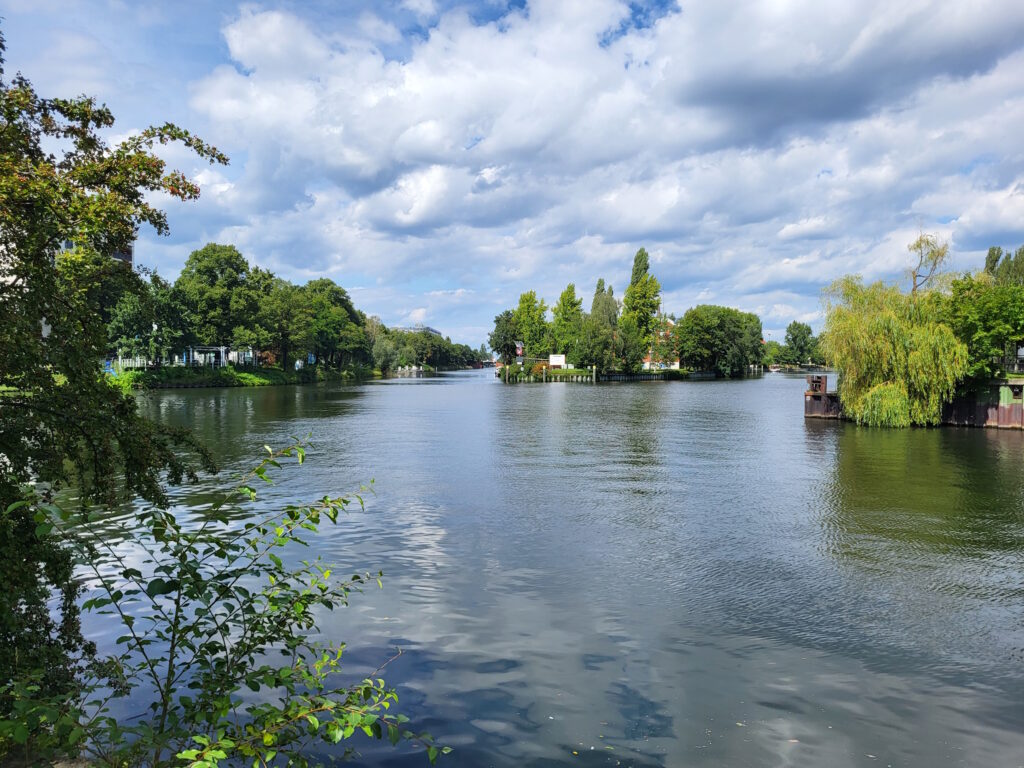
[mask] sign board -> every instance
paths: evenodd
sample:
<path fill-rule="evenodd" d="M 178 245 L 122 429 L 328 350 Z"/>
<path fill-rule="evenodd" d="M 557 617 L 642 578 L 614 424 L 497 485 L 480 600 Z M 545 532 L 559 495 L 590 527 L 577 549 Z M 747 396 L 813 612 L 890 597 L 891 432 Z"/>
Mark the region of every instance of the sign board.
<path fill-rule="evenodd" d="M 562 354 L 549 354 L 549 366 L 552 368 L 567 368 L 566 359 L 566 355 Z"/>

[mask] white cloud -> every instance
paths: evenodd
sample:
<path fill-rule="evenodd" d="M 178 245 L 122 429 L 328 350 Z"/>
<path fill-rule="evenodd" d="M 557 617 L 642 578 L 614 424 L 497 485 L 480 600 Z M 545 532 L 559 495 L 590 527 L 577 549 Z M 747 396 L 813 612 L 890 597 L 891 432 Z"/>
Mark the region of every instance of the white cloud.
<path fill-rule="evenodd" d="M 899 278 L 918 227 L 950 236 L 963 266 L 988 244 L 1012 245 L 1024 240 L 1024 159 L 1016 127 L 1024 120 L 1024 4 L 983 0 L 968 5 L 920 0 L 852 4 L 804 1 L 736 4 L 694 0 L 638 29 L 627 3 L 616 0 L 536 0 L 493 21 L 479 22 L 472 6 L 442 10 L 431 0 L 404 0 L 399 6 L 359 5 L 344 22 L 330 23 L 302 5 L 245 7 L 222 22 L 228 60 L 211 61 L 191 84 L 189 122 L 239 161 L 229 169 L 198 168 L 205 195 L 199 205 L 172 207 L 177 247 L 153 244 L 153 253 L 172 266 L 204 238 L 232 239 L 252 258 L 295 280 L 326 273 L 344 284 L 360 283 L 360 307 L 391 322 L 413 322 L 413 312 L 450 331 L 483 328 L 523 290 L 534 288 L 550 300 L 571 280 L 586 302 L 598 276 L 624 289 L 633 251 L 646 245 L 672 312 L 706 300 L 763 310 L 773 323 L 818 317 L 820 287 L 846 271 L 872 278 Z M 54 72 L 85 89 L 110 89 L 116 40 L 92 31 L 54 40 Z"/>

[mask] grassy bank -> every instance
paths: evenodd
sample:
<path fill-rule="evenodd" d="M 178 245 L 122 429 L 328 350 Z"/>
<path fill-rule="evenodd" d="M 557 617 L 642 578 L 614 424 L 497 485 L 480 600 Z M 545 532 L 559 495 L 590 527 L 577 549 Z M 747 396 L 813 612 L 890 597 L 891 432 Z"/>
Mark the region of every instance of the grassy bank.
<path fill-rule="evenodd" d="M 237 369 L 231 365 L 219 368 L 166 367 L 157 369 L 125 371 L 111 379 L 120 387 L 126 390 L 139 390 L 173 388 L 224 387 L 254 387 L 366 379 L 374 376 L 375 372 L 368 367 L 356 366 L 339 371 L 320 367 L 313 367 L 286 371 L 279 368 Z"/>

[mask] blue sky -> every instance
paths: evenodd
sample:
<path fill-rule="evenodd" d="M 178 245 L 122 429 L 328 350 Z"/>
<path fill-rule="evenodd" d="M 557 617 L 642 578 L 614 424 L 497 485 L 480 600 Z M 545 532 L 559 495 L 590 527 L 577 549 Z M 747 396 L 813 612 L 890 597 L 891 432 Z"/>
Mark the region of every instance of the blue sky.
<path fill-rule="evenodd" d="M 989 245 L 1024 245 L 1024 2 L 972 2 L 620 2 L 605 0 L 458 3 L 433 0 L 262 3 L 0 0 L 10 73 L 20 69 L 44 95 L 95 94 L 119 117 L 111 137 L 171 119 L 216 144 L 233 159 L 229 168 L 210 168 L 175 150 L 166 153 L 175 166 L 198 177 L 204 192 L 198 203 L 167 203 L 172 231 L 166 239 L 142 232 L 136 260 L 174 278 L 190 251 L 209 241 L 233 243 L 251 260 L 297 282 L 325 274 L 348 288 L 360 308 L 394 326 L 422 322 L 475 346 L 485 339 L 494 315 L 531 287 L 552 303 L 570 280 L 588 301 L 599 276 L 623 292 L 636 248 L 646 246 L 663 287 L 665 309 L 679 314 L 697 303 L 722 303 L 758 313 L 774 339 L 793 318 L 820 325 L 820 288 L 845 272 L 897 281 L 909 263 L 906 246 L 922 228 L 950 240 L 957 269 L 978 268 Z"/>

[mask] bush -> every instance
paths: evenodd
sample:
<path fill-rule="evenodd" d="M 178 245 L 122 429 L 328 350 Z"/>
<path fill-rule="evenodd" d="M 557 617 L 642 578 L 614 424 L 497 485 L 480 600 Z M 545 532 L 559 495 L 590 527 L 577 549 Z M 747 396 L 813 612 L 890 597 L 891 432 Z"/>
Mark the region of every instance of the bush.
<path fill-rule="evenodd" d="M 548 363 L 544 362 L 537 362 L 532 366 L 530 370 L 530 374 L 534 376 L 542 376 L 549 367 Z"/>
<path fill-rule="evenodd" d="M 330 498 L 260 516 L 245 515 L 238 507 L 257 498 L 252 482 L 271 482 L 270 472 L 286 461 L 302 464 L 308 444 L 298 441 L 281 451 L 270 451 L 241 484 L 204 512 L 200 522 L 181 523 L 169 512 L 157 508 L 139 515 L 124 547 L 88 534 L 95 516 L 67 511 L 40 496 L 30 496 L 16 505 L 33 509 L 39 535 L 54 536 L 73 552 L 86 575 L 87 598 L 81 608 L 109 616 L 120 627 L 119 650 L 102 665 L 80 666 L 80 690 L 57 698 L 44 696 L 31 678 L 0 686 L 0 694 L 13 701 L 10 717 L 0 720 L 0 762 L 26 757 L 36 760 L 79 755 L 95 766 L 164 766 L 180 760 L 194 768 L 212 768 L 221 764 L 267 765 L 284 759 L 290 765 L 307 766 L 305 751 L 314 739 L 335 744 L 359 731 L 373 738 L 412 739 L 423 744 L 432 763 L 441 752 L 426 734 L 415 734 L 405 728 L 406 718 L 389 712 L 398 695 L 376 676 L 347 685 L 337 684 L 344 644 L 315 642 L 322 614 L 348 602 L 351 593 L 380 580 L 383 574 L 358 574 L 340 581 L 318 557 L 291 569 L 277 553 L 287 546 L 308 544 L 306 531 L 315 534 L 324 521 L 336 523 L 340 513 L 361 496 Z M 121 718 L 109 715 L 113 702 Z M 244 689 L 262 696 L 241 696 Z"/>

